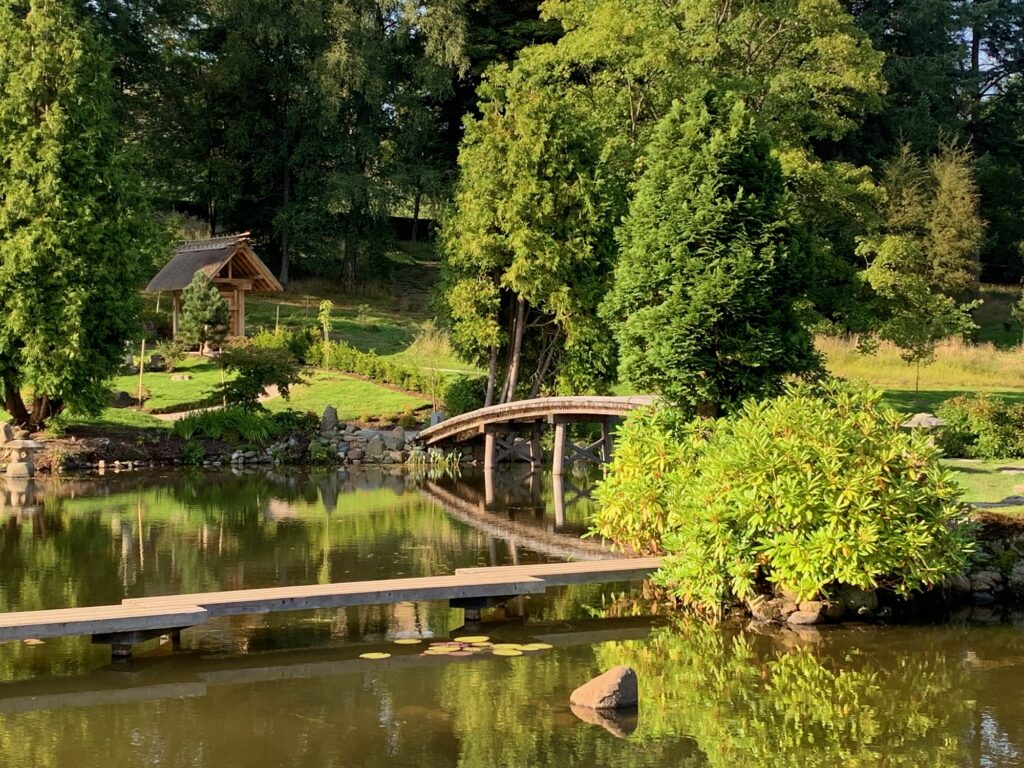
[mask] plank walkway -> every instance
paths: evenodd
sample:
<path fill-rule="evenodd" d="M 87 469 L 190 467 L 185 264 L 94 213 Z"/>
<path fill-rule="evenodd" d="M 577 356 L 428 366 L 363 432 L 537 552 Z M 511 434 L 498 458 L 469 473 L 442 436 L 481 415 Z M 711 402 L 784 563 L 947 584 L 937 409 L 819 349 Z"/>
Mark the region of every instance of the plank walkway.
<path fill-rule="evenodd" d="M 57 610 L 0 613 L 0 641 L 91 635 L 96 642 L 131 643 L 142 639 L 140 634 L 179 630 L 205 623 L 210 617 L 421 601 L 483 599 L 542 593 L 549 587 L 587 583 L 603 583 L 643 579 L 659 567 L 659 558 L 633 558 L 585 562 L 555 563 L 458 569 L 455 575 L 270 588 L 126 599 L 121 604 Z"/>

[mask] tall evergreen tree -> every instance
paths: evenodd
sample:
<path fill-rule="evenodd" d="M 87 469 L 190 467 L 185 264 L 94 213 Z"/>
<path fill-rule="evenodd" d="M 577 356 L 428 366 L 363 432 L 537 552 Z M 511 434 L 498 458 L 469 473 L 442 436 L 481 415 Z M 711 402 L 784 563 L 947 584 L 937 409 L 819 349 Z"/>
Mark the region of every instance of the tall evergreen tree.
<path fill-rule="evenodd" d="M 192 280 L 182 293 L 181 311 L 179 322 L 179 339 L 189 345 L 199 345 L 201 354 L 205 354 L 210 344 L 223 342 L 228 333 L 229 315 L 229 307 L 219 290 L 205 273 L 197 270 Z"/>
<path fill-rule="evenodd" d="M 614 329 L 620 350 L 621 374 L 635 389 L 659 393 L 677 405 L 711 416 L 746 397 L 766 394 L 776 389 L 786 375 L 810 371 L 819 365 L 808 331 L 801 326 L 794 305 L 806 290 L 809 273 L 805 254 L 794 227 L 793 208 L 778 161 L 772 157 L 769 143 L 742 101 L 698 91 L 684 103 L 677 103 L 659 124 L 646 154 L 645 167 L 619 235 L 621 252 L 612 288 L 602 309 Z"/>
<path fill-rule="evenodd" d="M 115 117 L 115 96 L 106 53 L 87 24 L 61 0 L 29 0 L 25 6 L 0 6 L 0 201 L 0 369 L 7 411 L 19 422 L 39 424 L 68 406 L 82 412 L 96 412 L 106 403 L 105 383 L 123 357 L 125 342 L 136 332 L 139 303 L 137 290 L 143 266 L 152 261 L 152 250 L 160 245 L 145 209 L 119 139 Z"/>

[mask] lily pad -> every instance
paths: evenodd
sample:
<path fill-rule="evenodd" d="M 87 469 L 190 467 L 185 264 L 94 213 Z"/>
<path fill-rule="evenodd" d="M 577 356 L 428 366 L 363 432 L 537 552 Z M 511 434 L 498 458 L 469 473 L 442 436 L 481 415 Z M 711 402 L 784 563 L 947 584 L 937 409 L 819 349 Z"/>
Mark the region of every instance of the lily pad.
<path fill-rule="evenodd" d="M 466 657 L 474 655 L 470 651 L 464 650 L 457 651 L 452 651 L 445 655 L 451 656 Z"/>
<path fill-rule="evenodd" d="M 377 652 L 371 652 L 367 653 L 360 654 L 359 658 L 363 659 L 374 660 L 386 659 L 391 657 L 391 654 L 387 653 Z"/>
<path fill-rule="evenodd" d="M 485 642 L 489 640 L 489 636 L 462 636 L 454 638 L 455 642 L 472 644 L 480 642 Z"/>
<path fill-rule="evenodd" d="M 542 643 L 533 643 L 529 644 L 520 645 L 520 649 L 524 651 L 534 651 L 549 650 L 553 648 L 552 644 Z"/>
<path fill-rule="evenodd" d="M 394 640 L 394 644 L 399 645 L 412 645 L 421 644 L 423 640 L 416 638 L 401 638 Z"/>
<path fill-rule="evenodd" d="M 508 657 L 515 656 L 519 656 L 523 655 L 523 651 L 515 649 L 507 648 L 500 648 L 492 651 L 493 655 L 498 656 Z"/>

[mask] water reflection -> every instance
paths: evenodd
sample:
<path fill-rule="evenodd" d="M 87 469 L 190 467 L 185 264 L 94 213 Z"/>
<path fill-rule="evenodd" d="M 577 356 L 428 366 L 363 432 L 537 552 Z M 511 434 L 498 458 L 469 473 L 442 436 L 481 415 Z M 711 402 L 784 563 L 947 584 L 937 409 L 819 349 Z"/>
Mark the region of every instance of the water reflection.
<path fill-rule="evenodd" d="M 111 668 L 107 649 L 77 638 L 30 645 L 0 644 L 0 766 L 191 766 L 516 766 L 881 766 L 999 767 L 1024 764 L 1024 616 L 1006 625 L 851 629 L 764 634 L 681 619 L 651 619 L 649 605 L 618 587 L 590 585 L 522 599 L 484 631 L 499 641 L 551 643 L 554 651 L 514 658 L 423 658 L 416 648 L 391 644 L 399 636 L 449 637 L 460 631 L 462 613 L 438 602 L 226 618 L 186 633 L 184 653 L 156 643 L 125 669 Z M 482 477 L 426 478 L 376 471 L 305 476 L 287 473 L 134 475 L 45 483 L 5 496 L 0 511 L 0 610 L 114 602 L 125 596 L 450 572 L 458 567 L 564 557 L 591 510 L 584 478 L 567 476 L 563 489 L 525 473 L 496 475 L 489 488 Z M 567 706 L 570 691 L 598 672 L 624 662 L 638 671 L 641 687 L 639 718 L 626 729 L 582 721 Z M 367 649 L 394 653 L 385 663 L 357 659 Z M 571 556 L 595 556 L 585 542 Z"/>

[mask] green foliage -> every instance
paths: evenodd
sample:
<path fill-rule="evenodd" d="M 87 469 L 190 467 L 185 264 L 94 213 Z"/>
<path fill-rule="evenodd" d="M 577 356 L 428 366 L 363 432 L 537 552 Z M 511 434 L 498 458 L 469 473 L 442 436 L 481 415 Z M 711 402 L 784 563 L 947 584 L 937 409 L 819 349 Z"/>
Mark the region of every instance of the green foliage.
<path fill-rule="evenodd" d="M 748 396 L 776 391 L 785 375 L 812 371 L 819 365 L 809 333 L 801 325 L 794 306 L 807 284 L 807 258 L 795 233 L 791 205 L 778 161 L 771 157 L 769 145 L 742 102 L 697 92 L 684 104 L 678 103 L 656 129 L 629 214 L 619 234 L 622 250 L 613 285 L 602 310 L 613 326 L 620 350 L 622 375 L 636 390 L 656 392 L 690 411 L 730 406 Z"/>
<path fill-rule="evenodd" d="M 998 459 L 1024 457 L 1024 405 L 1008 405 L 1000 398 L 981 393 L 973 395 L 963 395 L 946 401 L 938 407 L 936 415 L 945 421 L 945 426 L 939 429 L 936 438 L 938 445 L 948 458 Z"/>
<path fill-rule="evenodd" d="M 649 446 L 632 447 L 630 441 L 645 440 L 640 429 L 628 430 L 598 495 L 613 508 L 598 514 L 596 532 L 625 538 L 616 543 L 652 542 L 659 538 L 666 557 L 656 580 L 685 601 L 713 612 L 727 602 L 750 599 L 768 584 L 795 591 L 806 599 L 827 592 L 838 583 L 870 589 L 885 587 L 904 594 L 939 583 L 946 574 L 960 572 L 972 547 L 959 490 L 927 436 L 900 429 L 901 416 L 880 404 L 880 394 L 860 391 L 835 382 L 817 389 L 805 384 L 788 387 L 784 395 L 764 401 L 748 400 L 737 413 L 713 423 L 679 421 L 675 447 L 663 432 L 675 424 L 669 415 Z M 661 456 L 666 456 L 667 478 L 644 467 L 657 467 Z M 637 512 L 634 508 L 627 492 L 637 493 Z"/>
<path fill-rule="evenodd" d="M 155 353 L 164 359 L 167 372 L 173 372 L 177 367 L 186 358 L 186 348 L 184 342 L 179 339 L 172 340 L 168 339 L 163 341 L 156 346 Z"/>
<path fill-rule="evenodd" d="M 115 92 L 105 47 L 98 42 L 91 25 L 62 0 L 33 0 L 0 6 L 0 200 L 0 372 L 14 420 L 41 423 L 67 406 L 82 414 L 98 414 L 107 402 L 106 382 L 121 364 L 125 342 L 137 336 L 140 305 L 137 289 L 143 269 L 163 243 L 140 195 L 140 186 L 119 137 L 115 117 Z M 34 393 L 30 413 L 21 399 L 21 390 Z"/>
<path fill-rule="evenodd" d="M 228 334 L 229 308 L 218 288 L 204 272 L 196 271 L 190 284 L 182 293 L 179 321 L 179 338 L 188 345 L 198 345 L 203 354 L 209 345 L 222 343 Z"/>
<path fill-rule="evenodd" d="M 239 443 L 261 447 L 268 444 L 281 433 L 283 425 L 276 421 L 275 416 L 238 405 L 195 412 L 175 422 L 174 432 L 188 443 L 203 439 L 216 440 L 234 444 Z"/>
<path fill-rule="evenodd" d="M 313 466 L 328 466 L 338 464 L 342 462 L 337 453 L 331 446 L 329 442 L 319 439 L 312 439 L 308 447 L 307 458 L 309 464 Z"/>
<path fill-rule="evenodd" d="M 397 421 L 398 425 L 406 429 L 410 429 L 418 426 L 419 420 L 413 412 L 408 412 L 401 414 Z"/>
<path fill-rule="evenodd" d="M 324 342 L 323 347 L 324 358 L 321 363 L 325 368 L 363 376 L 380 383 L 392 385 L 412 392 L 429 393 L 431 386 L 430 377 L 416 368 L 392 362 L 371 352 L 363 352 L 344 342 Z"/>
<path fill-rule="evenodd" d="M 290 387 L 304 382 L 299 364 L 286 348 L 261 347 L 244 342 L 233 344 L 222 352 L 216 361 L 224 370 L 235 374 L 232 378 L 225 380 L 217 389 L 228 403 L 241 405 L 252 408 L 258 406 L 260 398 L 268 387 L 276 387 L 281 397 L 287 400 L 290 396 Z"/>
<path fill-rule="evenodd" d="M 460 376 L 450 382 L 444 391 L 443 400 L 443 406 L 445 414 L 450 417 L 475 410 L 484 406 L 485 398 L 486 380 L 480 377 Z"/>
<path fill-rule="evenodd" d="M 318 337 L 315 329 L 306 327 L 293 330 L 289 329 L 281 329 L 275 332 L 262 330 L 250 339 L 250 343 L 257 348 L 276 349 L 285 349 L 298 361 L 304 364 L 310 364 L 322 357 L 322 351 L 313 352 L 314 346 L 318 346 Z"/>
<path fill-rule="evenodd" d="M 201 465 L 205 457 L 205 449 L 201 442 L 196 441 L 190 438 L 185 438 L 186 440 L 181 449 L 181 456 L 183 463 L 187 466 L 197 466 Z"/>

